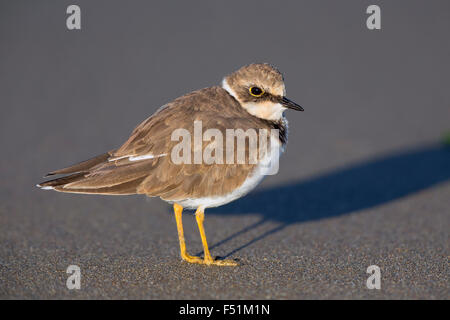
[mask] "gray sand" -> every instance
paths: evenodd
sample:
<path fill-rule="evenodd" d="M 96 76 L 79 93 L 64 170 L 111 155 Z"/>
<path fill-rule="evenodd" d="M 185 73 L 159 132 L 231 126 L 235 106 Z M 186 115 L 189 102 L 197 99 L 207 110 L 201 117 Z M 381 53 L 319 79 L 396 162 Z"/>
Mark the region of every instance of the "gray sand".
<path fill-rule="evenodd" d="M 67 31 L 65 24 L 67 1 L 10 1 L 0 5 L 0 35 L 1 174 L 0 185 L 0 298 L 31 298 L 258 299 L 385 299 L 400 298 L 449 299 L 450 151 L 439 144 L 442 134 L 450 129 L 450 70 L 449 55 L 450 5 L 448 1 L 382 1 L 382 31 L 368 31 L 365 24 L 367 2 L 302 1 L 243 4 L 239 2 L 180 4 L 145 2 L 77 1 L 82 11 L 82 31 Z M 290 125 L 288 149 L 282 158 L 279 174 L 268 178 L 248 196 L 229 205 L 206 211 L 206 232 L 214 255 L 240 260 L 239 268 L 204 267 L 180 261 L 175 222 L 170 206 L 159 200 L 137 196 L 115 197 L 59 194 L 34 188 L 46 173 L 114 148 L 123 143 L 133 128 L 161 105 L 186 92 L 219 83 L 223 75 L 253 61 L 270 61 L 285 73 L 288 97 L 305 107 L 305 113 L 287 112 Z M 192 213 L 184 217 L 188 250 L 195 255 L 201 252 L 201 243 Z M 67 266 L 80 265 L 82 277 L 80 290 L 66 289 Z M 367 266 L 381 267 L 381 290 L 366 289 Z"/>

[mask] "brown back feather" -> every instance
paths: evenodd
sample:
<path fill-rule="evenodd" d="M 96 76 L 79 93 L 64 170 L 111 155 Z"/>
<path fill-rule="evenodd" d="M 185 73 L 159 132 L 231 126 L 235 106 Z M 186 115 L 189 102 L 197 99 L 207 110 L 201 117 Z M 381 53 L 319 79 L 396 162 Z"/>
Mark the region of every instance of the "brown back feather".
<path fill-rule="evenodd" d="M 224 195 L 239 187 L 253 171 L 255 164 L 182 164 L 178 165 L 173 163 L 170 156 L 171 150 L 180 141 L 171 141 L 171 134 L 175 129 L 184 128 L 193 133 L 194 120 L 202 120 L 203 132 L 210 128 L 220 129 L 225 139 L 225 129 L 237 128 L 245 130 L 250 128 L 257 129 L 262 128 L 270 130 L 273 126 L 269 122 L 262 120 L 247 113 L 236 100 L 223 89 L 219 87 L 212 87 L 192 92 L 173 101 L 165 106 L 134 129 L 129 139 L 119 149 L 104 154 L 70 167 L 49 173 L 56 174 L 76 173 L 69 176 L 42 183 L 42 187 L 51 186 L 57 191 L 79 193 L 114 194 L 130 194 L 134 193 L 145 194 L 149 196 L 159 196 L 164 199 L 174 201 L 189 198 L 207 197 Z M 149 154 L 156 155 L 168 154 L 157 158 L 138 161 L 131 161 L 126 157 L 131 156 L 135 157 Z M 209 143 L 203 142 L 203 149 Z"/>

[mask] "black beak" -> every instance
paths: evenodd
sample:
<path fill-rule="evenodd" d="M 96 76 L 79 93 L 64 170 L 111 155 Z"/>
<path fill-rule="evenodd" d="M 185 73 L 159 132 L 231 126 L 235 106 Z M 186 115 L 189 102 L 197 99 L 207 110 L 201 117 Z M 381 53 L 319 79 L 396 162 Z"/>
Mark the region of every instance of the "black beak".
<path fill-rule="evenodd" d="M 285 97 L 280 97 L 279 99 L 279 103 L 285 107 L 291 109 L 299 111 L 304 111 L 304 110 L 301 106 Z"/>

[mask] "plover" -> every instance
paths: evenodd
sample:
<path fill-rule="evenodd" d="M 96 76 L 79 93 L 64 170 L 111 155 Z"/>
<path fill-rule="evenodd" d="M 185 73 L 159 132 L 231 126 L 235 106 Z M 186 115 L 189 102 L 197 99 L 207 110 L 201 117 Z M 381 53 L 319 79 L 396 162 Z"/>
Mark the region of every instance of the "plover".
<path fill-rule="evenodd" d="M 245 133 L 250 129 L 265 132 L 276 129 L 277 136 L 269 136 L 269 145 L 279 147 L 282 151 L 287 141 L 287 122 L 283 113 L 287 108 L 302 111 L 302 107 L 285 97 L 285 87 L 282 74 L 270 64 L 249 64 L 223 78 L 222 85 L 202 89 L 186 94 L 165 105 L 135 128 L 128 140 L 119 148 L 66 168 L 50 172 L 47 176 L 61 174 L 65 176 L 38 184 L 41 189 L 72 193 L 115 195 L 144 194 L 150 197 L 159 197 L 173 205 L 179 238 L 181 257 L 187 262 L 211 265 L 232 266 L 238 264 L 233 260 L 213 259 L 209 251 L 203 224 L 205 209 L 226 204 L 245 195 L 257 185 L 270 168 L 262 163 L 262 157 L 268 157 L 269 153 L 263 153 L 254 162 L 250 161 L 250 142 L 245 144 L 247 161 L 216 161 L 212 163 L 199 162 L 187 163 L 176 163 L 172 157 L 174 148 L 179 144 L 179 140 L 173 139 L 173 133 L 177 130 L 181 129 L 194 135 L 194 123 L 201 123 L 203 130 L 213 129 L 226 135 L 228 129 L 242 129 Z M 182 221 L 183 208 L 196 209 L 195 215 L 202 241 L 204 252 L 204 258 L 189 255 L 186 250 Z M 190 145 L 194 159 L 199 147 Z M 200 147 L 200 155 L 209 146 L 204 142 Z M 236 160 L 237 150 L 233 151 L 230 160 Z M 257 144 L 258 150 L 262 150 L 261 145 Z"/>

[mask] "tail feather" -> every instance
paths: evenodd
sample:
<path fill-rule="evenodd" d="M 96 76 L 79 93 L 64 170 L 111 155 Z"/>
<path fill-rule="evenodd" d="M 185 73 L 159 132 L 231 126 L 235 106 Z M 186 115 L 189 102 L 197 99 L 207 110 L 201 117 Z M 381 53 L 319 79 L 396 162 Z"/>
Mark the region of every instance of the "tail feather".
<path fill-rule="evenodd" d="M 45 189 L 53 189 L 56 187 L 64 186 L 64 185 L 78 181 L 83 179 L 85 174 L 83 173 L 76 173 L 71 175 L 51 180 L 43 182 L 37 185 L 39 187 Z"/>
<path fill-rule="evenodd" d="M 68 193 L 90 194 L 113 195 L 125 195 L 136 194 L 139 186 L 146 177 L 144 177 L 124 183 L 115 185 L 114 186 L 94 189 L 89 189 L 77 188 L 65 187 L 62 185 L 52 188 L 56 191 Z"/>
<path fill-rule="evenodd" d="M 116 161 L 109 161 L 111 151 L 93 158 L 63 169 L 57 170 L 49 173 L 48 175 L 68 174 L 62 177 L 43 182 L 36 186 L 46 190 L 53 190 L 61 192 L 73 193 L 94 194 L 122 195 L 139 193 L 138 189 L 140 185 L 146 177 L 153 164 L 153 159 L 141 161 L 121 163 Z"/>
<path fill-rule="evenodd" d="M 44 177 L 46 177 L 59 174 L 68 174 L 75 173 L 84 172 L 88 171 L 98 164 L 105 162 L 106 162 L 111 155 L 111 154 L 116 151 L 114 150 L 108 152 L 87 160 L 65 168 L 50 172 Z"/>
<path fill-rule="evenodd" d="M 102 165 L 98 165 L 94 170 L 84 174 L 84 179 L 76 180 L 65 185 L 65 188 L 84 189 L 93 189 L 106 188 L 132 181 L 133 181 L 147 175 L 152 168 L 152 161 L 141 161 L 138 163 L 133 163 L 118 165 L 110 162 Z"/>

